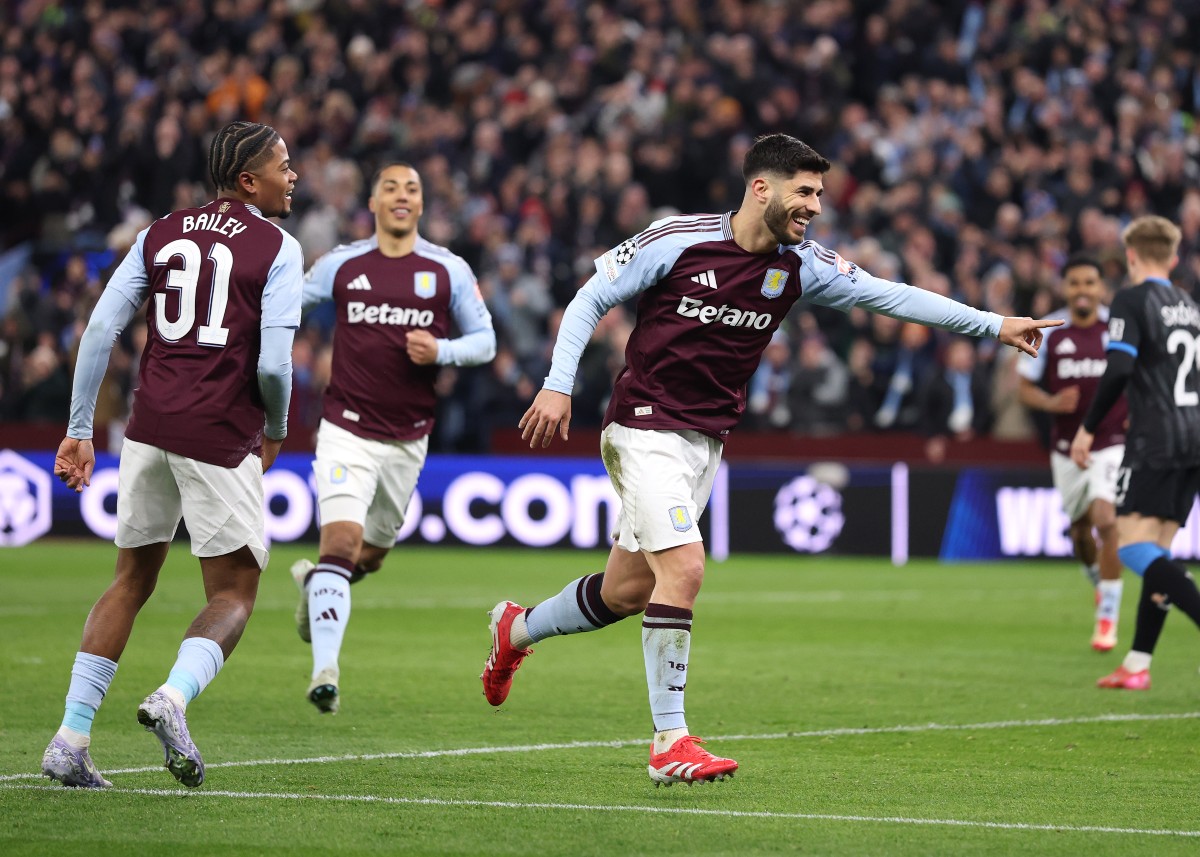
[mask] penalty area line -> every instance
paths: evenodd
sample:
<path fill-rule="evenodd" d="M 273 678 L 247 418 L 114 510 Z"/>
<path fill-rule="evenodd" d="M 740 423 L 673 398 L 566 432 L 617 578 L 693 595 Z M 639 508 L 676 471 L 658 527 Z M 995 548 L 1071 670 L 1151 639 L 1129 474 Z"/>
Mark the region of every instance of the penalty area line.
<path fill-rule="evenodd" d="M 696 816 L 706 817 L 889 824 L 1066 833 L 1092 833 L 1145 836 L 1200 838 L 1200 830 L 1182 830 L 1114 827 L 1093 825 L 1049 824 L 887 816 L 735 810 L 645 805 L 592 805 L 586 804 L 402 797 L 366 795 L 240 791 L 118 788 L 78 791 L 84 793 L 171 797 L 176 799 L 225 798 L 241 800 L 287 800 L 467 808 L 493 808 L 511 810 L 554 810 Z M 0 789 L 8 790 L 64 792 L 59 785 L 3 784 Z"/>
<path fill-rule="evenodd" d="M 996 721 L 962 724 L 927 723 L 878 727 L 845 727 L 828 729 L 757 734 L 736 734 L 711 736 L 708 741 L 748 741 L 960 731 L 980 731 L 1110 723 L 1145 722 L 1200 719 L 1200 711 L 1195 712 L 1148 714 L 1108 714 L 1075 717 Z M 648 738 L 604 740 L 438 749 L 431 750 L 329 755 L 300 758 L 281 758 L 224 761 L 207 764 L 207 769 L 314 764 L 403 759 L 422 759 L 510 753 L 525 753 L 564 750 L 607 748 L 614 749 L 648 745 Z M 156 772 L 162 770 L 162 765 L 103 770 L 104 775 L 117 775 Z M 37 773 L 0 774 L 0 783 L 41 779 L 44 775 Z"/>

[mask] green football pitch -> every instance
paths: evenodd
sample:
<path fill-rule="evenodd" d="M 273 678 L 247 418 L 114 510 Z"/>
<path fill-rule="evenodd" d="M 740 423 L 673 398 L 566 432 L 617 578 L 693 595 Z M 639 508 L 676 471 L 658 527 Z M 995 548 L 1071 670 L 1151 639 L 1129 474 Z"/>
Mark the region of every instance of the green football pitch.
<path fill-rule="evenodd" d="M 722 783 L 655 789 L 646 774 L 649 721 L 637 619 L 596 633 L 543 642 L 517 675 L 509 702 L 494 710 L 483 700 L 478 675 L 489 647 L 485 611 L 503 596 L 531 604 L 603 565 L 603 554 L 547 551 L 396 549 L 382 573 L 354 587 L 353 615 L 342 658 L 342 712 L 321 717 L 304 698 L 311 660 L 292 623 L 296 592 L 287 570 L 304 548 L 279 545 L 263 580 L 257 609 L 240 647 L 213 685 L 189 707 L 189 726 L 209 765 L 205 785 L 189 792 L 162 768 L 159 744 L 135 723 L 136 704 L 166 677 L 181 635 L 202 599 L 198 569 L 182 543 L 175 546 L 154 597 L 143 611 L 93 731 L 93 758 L 116 786 L 105 792 L 70 791 L 38 777 L 41 753 L 57 726 L 85 612 L 110 579 L 115 550 L 102 542 L 44 542 L 0 553 L 0 658 L 7 689 L 0 697 L 0 854 L 447 854 L 480 855 L 747 854 L 770 853 L 909 855 L 951 854 L 1192 855 L 1200 852 L 1200 638 L 1185 618 L 1171 617 L 1155 663 L 1151 692 L 1098 691 L 1094 680 L 1116 666 L 1130 639 L 1139 581 L 1128 578 L 1119 651 L 1101 656 L 1089 650 L 1091 595 L 1073 563 L 949 565 L 799 557 L 739 558 L 710 566 L 696 616 L 687 699 L 690 729 L 742 764 L 736 778 Z"/>

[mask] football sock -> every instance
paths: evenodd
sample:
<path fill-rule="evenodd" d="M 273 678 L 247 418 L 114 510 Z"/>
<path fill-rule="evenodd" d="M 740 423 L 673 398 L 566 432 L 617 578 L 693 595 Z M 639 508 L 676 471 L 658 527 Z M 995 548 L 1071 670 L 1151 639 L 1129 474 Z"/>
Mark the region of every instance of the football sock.
<path fill-rule="evenodd" d="M 511 639 L 512 645 L 522 648 L 548 637 L 594 631 L 612 624 L 623 618 L 614 613 L 604 602 L 600 594 L 604 574 L 598 573 L 580 578 L 568 584 L 560 593 L 540 603 L 526 612 L 524 619 L 529 642 L 519 646 L 516 634 L 518 622 L 513 623 L 514 631 Z"/>
<path fill-rule="evenodd" d="M 652 744 L 653 752 L 657 754 L 665 752 L 680 738 L 685 736 L 688 731 L 686 728 L 675 728 L 655 733 Z"/>
<path fill-rule="evenodd" d="M 309 608 L 313 661 L 313 678 L 327 668 L 337 669 L 340 651 L 351 610 L 350 584 L 347 576 L 339 570 L 331 572 L 323 562 L 313 574 L 308 587 Z"/>
<path fill-rule="evenodd" d="M 86 747 L 90 741 L 90 729 L 96 713 L 115 675 L 118 664 L 104 657 L 78 651 L 72 668 L 71 679 L 65 701 L 64 715 L 59 732 L 76 747 Z"/>
<path fill-rule="evenodd" d="M 1149 668 L 1152 659 L 1152 655 L 1148 653 L 1134 649 L 1129 652 L 1124 659 L 1122 665 L 1128 672 L 1139 672 Z"/>
<path fill-rule="evenodd" d="M 224 656 L 219 644 L 210 639 L 202 637 L 192 637 L 183 640 L 178 651 L 177 659 L 165 683 L 160 689 L 170 697 L 178 706 L 184 707 L 199 695 L 221 669 L 224 663 Z"/>
<path fill-rule="evenodd" d="M 1083 565 L 1082 570 L 1085 577 L 1093 587 L 1097 586 L 1101 579 L 1099 565 L 1095 563 Z"/>
<path fill-rule="evenodd" d="M 1095 619 L 1100 620 L 1109 620 L 1115 624 L 1118 622 L 1120 606 L 1123 593 L 1123 580 L 1118 579 L 1114 580 L 1100 580 L 1098 586 L 1099 597 Z"/>
<path fill-rule="evenodd" d="M 643 620 L 642 640 L 651 712 L 656 733 L 665 733 L 670 730 L 685 729 L 684 698 L 691 637 L 692 610 L 651 602 L 646 609 Z"/>

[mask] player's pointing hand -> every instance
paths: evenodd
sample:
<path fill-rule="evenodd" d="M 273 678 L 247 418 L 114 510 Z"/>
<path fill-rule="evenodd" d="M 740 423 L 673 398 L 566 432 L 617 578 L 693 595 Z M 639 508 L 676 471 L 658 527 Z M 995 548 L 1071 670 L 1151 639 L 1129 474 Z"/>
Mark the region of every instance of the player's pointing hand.
<path fill-rule="evenodd" d="M 1035 357 L 1043 339 L 1042 328 L 1061 326 L 1064 322 L 1064 319 L 1045 319 L 1037 320 L 1027 317 L 1004 317 L 997 339 Z"/>
<path fill-rule="evenodd" d="M 557 429 L 564 441 L 568 440 L 568 433 L 571 416 L 571 396 L 548 389 L 542 389 L 517 425 L 522 431 L 522 439 L 529 441 L 531 449 L 539 445 L 545 448 L 549 446 Z"/>

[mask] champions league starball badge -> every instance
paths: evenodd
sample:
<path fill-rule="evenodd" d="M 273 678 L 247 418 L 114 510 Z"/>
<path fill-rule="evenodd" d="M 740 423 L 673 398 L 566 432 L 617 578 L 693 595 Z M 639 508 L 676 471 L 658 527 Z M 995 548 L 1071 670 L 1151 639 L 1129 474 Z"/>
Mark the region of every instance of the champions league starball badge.
<path fill-rule="evenodd" d="M 614 258 L 618 265 L 623 266 L 627 265 L 636 255 L 638 251 L 637 245 L 634 239 L 628 239 L 618 246 L 614 252 Z"/>

